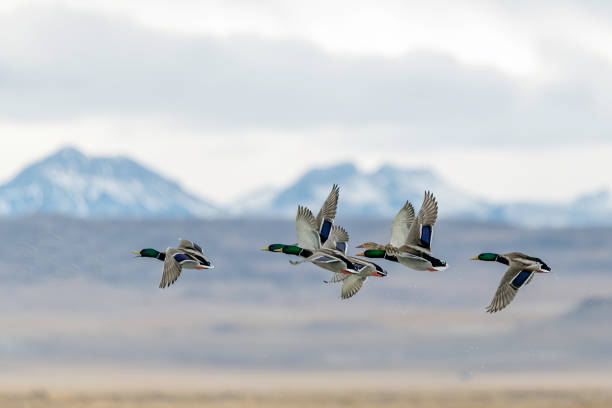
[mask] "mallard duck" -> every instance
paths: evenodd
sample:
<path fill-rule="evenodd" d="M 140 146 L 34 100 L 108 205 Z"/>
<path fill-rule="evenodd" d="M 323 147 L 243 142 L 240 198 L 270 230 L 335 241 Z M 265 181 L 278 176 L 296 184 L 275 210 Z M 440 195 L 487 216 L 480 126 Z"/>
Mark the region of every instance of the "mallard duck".
<path fill-rule="evenodd" d="M 340 226 L 334 225 L 331 230 L 329 237 L 321 249 L 313 251 L 312 255 L 307 256 L 302 262 L 290 262 L 295 265 L 304 262 L 311 262 L 323 268 L 334 272 L 332 279 L 323 282 L 330 283 L 342 281 L 341 298 L 346 299 L 351 297 L 357 293 L 361 288 L 368 276 L 384 277 L 388 274 L 377 264 L 346 255 L 346 249 L 349 238 L 348 233 Z M 309 214 L 309 209 L 298 209 L 298 214 L 296 217 L 296 224 L 299 230 L 298 237 L 303 236 L 307 238 L 313 235 L 305 233 L 311 231 L 313 227 L 311 214 Z M 302 250 L 298 254 L 303 257 L 308 254 Z M 308 244 L 308 239 L 304 239 L 304 244 Z M 296 249 L 291 249 L 294 253 Z"/>
<path fill-rule="evenodd" d="M 368 276 L 384 277 L 388 273 L 377 264 L 354 257 L 345 255 L 345 259 L 349 261 L 354 268 L 355 273 L 344 267 L 346 260 L 342 264 L 343 259 L 338 259 L 338 252 L 345 253 L 347 243 L 349 239 L 348 234 L 342 227 L 334 224 L 328 239 L 324 245 L 323 251 L 319 251 L 319 257 L 314 256 L 316 251 L 305 249 L 295 245 L 272 244 L 262 250 L 275 252 L 279 252 L 304 258 L 304 262 L 308 260 L 316 265 L 333 272 L 332 278 L 323 282 L 328 283 L 343 282 L 341 293 L 341 298 L 346 299 L 357 293 L 360 289 Z M 323 256 L 321 255 L 326 249 L 334 250 L 331 258 L 329 252 Z"/>
<path fill-rule="evenodd" d="M 344 253 L 346 250 L 346 245 L 349 239 L 348 234 L 343 228 L 335 224 L 331 229 L 328 240 L 323 244 L 322 248 L 332 249 L 336 249 Z M 307 258 L 313 255 L 314 251 L 309 249 L 302 248 L 297 245 L 292 245 L 280 244 L 271 244 L 261 250 L 265 251 L 285 253 L 285 254 L 298 256 L 303 258 Z"/>
<path fill-rule="evenodd" d="M 303 261 L 290 261 L 291 264 L 296 265 L 306 262 L 311 262 L 323 268 L 336 273 L 342 273 L 343 270 L 347 273 L 356 273 L 355 269 L 351 262 L 347 259 L 343 251 L 336 248 L 341 242 L 345 248 L 349 238 L 345 230 L 341 227 L 335 225 L 331 227 L 330 234 L 334 234 L 333 240 L 327 239 L 325 243 L 321 244 L 321 237 L 319 233 L 319 226 L 317 221 L 309 209 L 299 205 L 296 216 L 296 229 L 298 240 L 297 245 L 272 244 L 261 250 L 275 252 L 281 252 L 287 254 L 296 255 L 302 257 Z"/>
<path fill-rule="evenodd" d="M 494 313 L 503 309 L 512 302 L 519 288 L 530 283 L 536 273 L 547 273 L 551 271 L 550 267 L 543 261 L 539 258 L 532 257 L 519 252 L 513 252 L 505 254 L 487 253 L 482 253 L 471 259 L 485 261 L 494 261 L 510 266 L 502 278 L 498 288 L 491 302 L 486 311 L 490 313 Z"/>
<path fill-rule="evenodd" d="M 142 257 L 154 258 L 164 262 L 162 276 L 159 287 L 164 288 L 172 284 L 177 280 L 181 273 L 182 269 L 196 269 L 200 270 L 207 269 L 214 269 L 214 266 L 204 255 L 201 247 L 195 243 L 183 239 L 179 239 L 179 246 L 176 248 L 167 248 L 165 252 L 161 252 L 151 248 L 147 248 L 134 252 L 137 256 Z"/>
<path fill-rule="evenodd" d="M 329 239 L 322 245 L 318 229 L 318 224 L 311 211 L 307 207 L 298 206 L 298 210 L 296 216 L 296 229 L 298 240 L 298 247 L 312 251 L 312 255 L 309 256 L 300 261 L 290 261 L 291 264 L 296 265 L 306 262 L 311 262 L 323 268 L 336 273 L 357 273 L 353 264 L 345 255 L 343 251 L 336 248 L 336 242 L 348 242 L 349 237 L 345 230 L 341 227 L 334 225 L 330 231 L 339 236 Z"/>
<path fill-rule="evenodd" d="M 396 262 L 415 270 L 441 271 L 447 268 L 446 262 L 432 256 L 431 249 L 431 244 L 433 233 L 433 227 L 437 219 L 438 207 L 436 200 L 431 192 L 426 191 L 422 205 L 416 218 L 414 216 L 414 209 L 408 201 L 397 214 L 392 225 L 391 242 L 385 246 L 370 242 L 365 243 L 357 247 L 366 249 L 365 251 L 356 255 L 371 258 L 381 258 Z"/>
<path fill-rule="evenodd" d="M 322 206 L 315 220 L 316 227 L 315 229 L 319 237 L 318 241 L 320 246 L 326 242 L 333 227 L 333 222 L 336 214 L 339 195 L 339 189 L 338 185 L 334 184 L 328 196 Z M 300 243 L 292 245 L 282 244 L 270 244 L 268 247 L 261 249 L 265 251 L 276 252 L 283 252 L 280 250 L 284 246 L 289 246 L 298 247 Z M 312 242 L 316 242 L 318 240 L 313 236 L 311 236 Z M 301 208 L 307 208 L 305 207 L 298 207 L 298 213 Z M 339 245 L 346 245 L 346 243 L 339 243 Z M 298 240 L 300 239 L 299 235 L 300 231 L 298 231 Z"/>

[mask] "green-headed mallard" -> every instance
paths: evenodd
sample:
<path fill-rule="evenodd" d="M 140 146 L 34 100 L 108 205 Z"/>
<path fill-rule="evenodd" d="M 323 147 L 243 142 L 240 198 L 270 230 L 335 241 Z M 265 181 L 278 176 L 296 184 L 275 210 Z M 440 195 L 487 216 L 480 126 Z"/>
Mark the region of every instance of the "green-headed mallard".
<path fill-rule="evenodd" d="M 215 267 L 204 255 L 201 247 L 191 241 L 180 239 L 178 248 L 167 248 L 165 252 L 161 252 L 151 248 L 146 248 L 133 253 L 141 257 L 154 258 L 164 262 L 162 276 L 159 287 L 164 288 L 172 284 L 177 280 L 181 273 L 182 269 L 196 269 L 200 270 L 207 269 L 212 269 Z"/>
<path fill-rule="evenodd" d="M 272 244 L 263 250 L 275 252 L 280 252 L 301 257 L 306 261 L 309 261 L 320 267 L 333 272 L 332 278 L 324 283 L 343 282 L 341 293 L 341 298 L 346 299 L 357 293 L 360 289 L 368 276 L 384 277 L 388 273 L 377 264 L 354 257 L 345 255 L 345 252 L 349 238 L 348 234 L 341 226 L 335 225 L 332 228 L 328 239 L 323 246 L 322 250 L 316 255 L 314 250 L 305 249 L 295 245 Z M 352 265 L 354 272 L 345 267 L 347 259 Z M 340 253 L 344 254 L 344 257 L 340 257 Z M 305 216 L 309 218 L 307 214 Z"/>
<path fill-rule="evenodd" d="M 437 219 L 438 207 L 436 200 L 431 192 L 426 191 L 422 205 L 416 218 L 414 216 L 414 209 L 408 201 L 397 214 L 392 225 L 391 242 L 387 245 L 381 245 L 371 242 L 365 243 L 357 247 L 367 249 L 358 255 L 370 258 L 382 258 L 399 263 L 412 269 L 419 270 L 438 271 L 446 269 L 447 263 L 432 256 L 431 249 L 431 244 L 433 233 L 433 227 Z"/>
<path fill-rule="evenodd" d="M 322 206 L 315 220 L 316 227 L 315 230 L 319 237 L 319 245 L 323 244 L 326 242 L 333 227 L 333 222 L 336 214 L 339 195 L 339 189 L 338 185 L 334 184 L 328 196 Z M 274 252 L 282 252 L 276 249 L 282 248 L 284 246 L 293 246 L 298 247 L 300 243 L 292 245 L 280 244 L 271 244 L 267 247 L 262 249 L 262 250 Z M 313 246 L 317 240 L 309 229 L 306 233 L 312 235 L 308 238 L 312 241 Z M 298 229 L 298 240 L 301 240 L 299 235 L 300 231 Z M 302 235 L 302 239 L 305 239 Z"/>
<path fill-rule="evenodd" d="M 311 255 L 306 257 L 301 261 L 290 261 L 294 266 L 306 262 L 311 262 L 323 268 L 336 273 L 357 273 L 353 264 L 345 255 L 343 251 L 336 248 L 338 242 L 348 242 L 348 235 L 344 229 L 338 226 L 333 226 L 330 230 L 330 234 L 338 234 L 338 238 L 328 239 L 322 245 L 321 238 L 318 232 L 318 225 L 316 220 L 311 211 L 307 207 L 298 206 L 298 210 L 296 216 L 296 229 L 298 240 L 297 247 L 311 251 Z"/>
<path fill-rule="evenodd" d="M 532 280 L 536 273 L 546 273 L 551 271 L 550 267 L 543 261 L 539 258 L 532 257 L 519 252 L 514 252 L 505 254 L 487 253 L 482 253 L 471 259 L 485 261 L 494 261 L 510 266 L 502 278 L 499 286 L 491 302 L 486 311 L 490 313 L 494 313 L 503 309 L 512 302 L 519 288 L 527 284 Z"/>
<path fill-rule="evenodd" d="M 333 234 L 332 239 L 327 239 L 325 243 L 321 244 L 321 237 L 319 233 L 319 225 L 312 213 L 308 208 L 299 205 L 296 216 L 296 230 L 298 241 L 297 245 L 272 244 L 262 250 L 300 256 L 304 259 L 298 262 L 290 261 L 294 266 L 304 262 L 312 262 L 321 267 L 336 273 L 342 273 L 343 270 L 347 273 L 356 273 L 353 265 L 346 257 L 343 251 L 336 248 L 338 243 L 342 242 L 345 249 L 349 238 L 345 230 L 341 227 L 335 225 L 331 227 L 328 236 Z"/>

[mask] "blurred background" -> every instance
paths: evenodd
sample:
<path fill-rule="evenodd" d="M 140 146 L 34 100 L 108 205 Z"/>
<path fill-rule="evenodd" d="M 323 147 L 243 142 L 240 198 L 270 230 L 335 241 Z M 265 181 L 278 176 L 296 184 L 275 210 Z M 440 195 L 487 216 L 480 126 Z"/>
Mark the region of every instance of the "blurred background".
<path fill-rule="evenodd" d="M 611 91 L 612 83 L 612 6 L 600 1 L 376 1 L 142 1 L 4 0 L 0 5 L 0 219 L 0 401 L 3 406 L 292 406 L 459 406 L 609 406 L 612 402 L 612 161 Z M 419 209 L 426 188 L 437 196 L 440 210 L 433 241 L 433 253 L 451 266 L 441 273 L 418 272 L 381 260 L 389 276 L 369 279 L 357 296 L 341 302 L 338 285 L 323 284 L 329 273 L 312 265 L 290 266 L 287 256 L 259 251 L 264 245 L 295 242 L 294 212 L 299 203 L 317 212 L 335 182 L 341 186 L 337 220 L 350 234 L 349 254 L 364 241 L 388 242 L 392 217 L 407 199 Z M 494 315 L 484 313 L 506 268 L 468 260 L 479 253 L 516 251 L 543 258 L 553 270 L 522 289 L 510 307 Z M 173 287 L 158 289 L 162 264 L 150 259 L 133 259 L 132 250 L 176 246 L 179 236 L 198 242 L 217 267 L 210 271 L 185 271 Z"/>

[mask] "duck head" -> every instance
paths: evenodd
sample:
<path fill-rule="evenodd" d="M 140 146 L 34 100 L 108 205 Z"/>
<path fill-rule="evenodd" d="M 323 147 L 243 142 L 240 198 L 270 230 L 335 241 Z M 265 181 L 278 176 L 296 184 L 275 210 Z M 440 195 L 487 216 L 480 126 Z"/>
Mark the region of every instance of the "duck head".
<path fill-rule="evenodd" d="M 383 250 L 377 249 L 368 249 L 363 252 L 356 255 L 356 256 L 360 256 L 370 258 L 384 258 L 386 254 L 387 253 Z"/>
<path fill-rule="evenodd" d="M 139 251 L 134 251 L 133 253 L 138 257 L 144 257 L 155 258 L 159 260 L 165 260 L 165 255 L 167 255 L 163 252 L 158 251 L 152 248 L 146 248 Z"/>
<path fill-rule="evenodd" d="M 472 260 L 489 261 L 497 261 L 499 256 L 499 255 L 495 253 L 482 253 L 477 256 L 470 259 Z"/>
<path fill-rule="evenodd" d="M 312 254 L 311 252 L 304 249 L 295 245 L 275 244 L 271 244 L 266 248 L 261 249 L 265 251 L 277 252 L 281 252 L 285 254 L 298 256 L 303 255 L 308 256 Z"/>
<path fill-rule="evenodd" d="M 284 247 L 287 245 L 281 244 L 271 244 L 265 248 L 262 248 L 263 251 L 278 252 L 282 252 Z"/>

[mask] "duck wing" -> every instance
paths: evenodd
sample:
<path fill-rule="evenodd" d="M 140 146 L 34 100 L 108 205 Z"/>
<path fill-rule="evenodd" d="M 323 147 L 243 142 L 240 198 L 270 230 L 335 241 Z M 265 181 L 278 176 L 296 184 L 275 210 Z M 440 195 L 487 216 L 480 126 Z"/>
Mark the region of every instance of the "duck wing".
<path fill-rule="evenodd" d="M 392 224 L 391 231 L 391 237 L 390 244 L 395 247 L 398 248 L 407 243 L 410 228 L 414 220 L 415 216 L 414 208 L 410 202 L 406 200 L 406 202 L 396 215 Z"/>
<path fill-rule="evenodd" d="M 168 248 L 166 251 L 166 257 L 164 261 L 164 265 L 161 280 L 158 288 L 164 288 L 172 284 L 177 280 L 181 273 L 183 265 L 181 263 L 181 259 L 183 263 L 188 261 L 195 262 L 186 254 L 178 249 L 174 248 Z"/>
<path fill-rule="evenodd" d="M 334 225 L 331 230 L 329 237 L 325 242 L 322 247 L 329 249 L 335 249 L 342 252 L 346 254 L 347 244 L 349 240 L 349 235 L 343 227 L 336 225 Z"/>
<path fill-rule="evenodd" d="M 334 184 L 328 196 L 318 214 L 316 218 L 317 231 L 320 233 L 321 241 L 324 243 L 328 238 L 331 231 L 332 225 L 336 215 L 338 199 L 339 199 L 339 185 Z"/>
<path fill-rule="evenodd" d="M 438 211 L 438 205 L 436 200 L 432 193 L 426 190 L 423 203 L 416 218 L 411 224 L 406 243 L 408 245 L 422 248 L 426 251 L 430 251 L 433 227 L 437 219 Z"/>
<path fill-rule="evenodd" d="M 366 278 L 356 274 L 352 274 L 347 277 L 343 282 L 341 290 L 341 299 L 347 299 L 355 295 L 361 288 Z"/>
<path fill-rule="evenodd" d="M 494 313 L 503 309 L 512 302 L 519 288 L 530 281 L 533 277 L 534 271 L 523 269 L 520 264 L 513 263 L 503 276 L 496 292 L 490 304 L 486 310 L 489 313 Z"/>
<path fill-rule="evenodd" d="M 298 206 L 296 217 L 296 229 L 299 247 L 312 250 L 319 249 L 321 245 L 321 242 L 316 221 L 311 211 L 306 207 Z"/>

